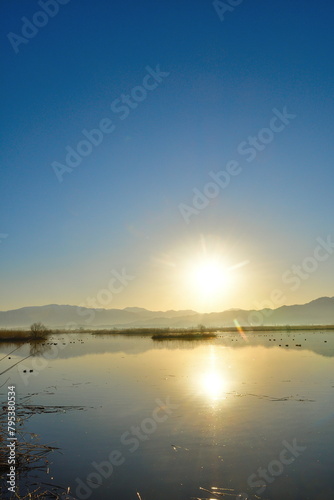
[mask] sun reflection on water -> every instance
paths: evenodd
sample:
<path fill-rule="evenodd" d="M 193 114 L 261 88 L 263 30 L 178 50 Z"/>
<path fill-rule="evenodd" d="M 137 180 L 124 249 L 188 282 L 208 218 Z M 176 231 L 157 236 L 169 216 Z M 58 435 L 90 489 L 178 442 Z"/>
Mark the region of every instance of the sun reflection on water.
<path fill-rule="evenodd" d="M 226 394 L 228 387 L 228 380 L 221 366 L 217 367 L 217 357 L 214 346 L 210 346 L 210 355 L 207 364 L 207 369 L 199 375 L 198 385 L 200 392 L 212 401 L 216 401 L 226 399 Z"/>
<path fill-rule="evenodd" d="M 226 398 L 225 392 L 226 388 L 226 382 L 220 373 L 216 371 L 209 371 L 211 372 L 204 373 L 201 378 L 201 388 L 206 395 L 208 397 L 213 400 L 224 399 Z"/>

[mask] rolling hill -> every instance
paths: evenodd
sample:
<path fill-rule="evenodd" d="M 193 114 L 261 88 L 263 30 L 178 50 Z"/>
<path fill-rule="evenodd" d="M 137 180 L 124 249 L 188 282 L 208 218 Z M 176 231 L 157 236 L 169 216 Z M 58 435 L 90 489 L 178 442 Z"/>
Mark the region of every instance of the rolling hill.
<path fill-rule="evenodd" d="M 93 309 L 67 305 L 58 305 L 54 304 L 42 306 L 35 306 L 6 311 L 0 311 L 0 328 L 28 327 L 34 322 L 40 321 L 51 328 L 74 327 L 94 328 L 121 327 L 182 327 L 186 328 L 203 324 L 208 327 L 234 326 L 236 320 L 242 326 L 275 325 L 316 325 L 334 324 L 334 297 L 322 297 L 302 305 L 283 306 L 276 309 L 250 310 L 234 309 L 218 312 L 203 314 L 190 310 L 151 311 L 143 308 L 133 307 L 128 307 L 124 309 Z"/>

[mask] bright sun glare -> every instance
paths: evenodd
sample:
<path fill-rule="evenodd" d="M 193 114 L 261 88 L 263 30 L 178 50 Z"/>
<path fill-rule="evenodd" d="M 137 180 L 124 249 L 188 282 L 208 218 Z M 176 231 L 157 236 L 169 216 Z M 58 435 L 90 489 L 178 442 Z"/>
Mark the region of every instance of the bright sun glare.
<path fill-rule="evenodd" d="M 189 274 L 190 284 L 194 291 L 205 297 L 209 298 L 221 292 L 228 291 L 231 284 L 231 278 L 227 267 L 217 259 L 202 259 L 191 266 Z"/>
<path fill-rule="evenodd" d="M 238 252 L 232 251 L 226 243 L 217 238 L 201 236 L 200 241 L 196 243 L 196 247 L 192 242 L 185 245 L 179 252 L 179 256 L 176 261 L 175 270 L 171 275 L 178 285 L 177 290 L 181 301 L 186 300 L 192 309 L 203 313 L 218 310 L 223 310 L 227 303 L 233 303 L 233 300 L 241 300 L 237 295 L 244 280 L 242 268 L 250 262 L 248 260 L 238 261 Z"/>
<path fill-rule="evenodd" d="M 224 399 L 224 391 L 226 387 L 226 383 L 220 373 L 216 371 L 212 371 L 204 374 L 201 379 L 201 387 L 205 395 L 210 399 L 215 400 L 220 399 Z"/>
<path fill-rule="evenodd" d="M 210 346 L 209 354 L 208 358 L 206 355 L 206 360 L 203 360 L 207 368 L 208 369 L 198 375 L 198 387 L 201 393 L 209 399 L 213 401 L 221 400 L 226 398 L 226 391 L 228 387 L 228 382 L 225 374 L 223 369 L 219 366 L 221 362 L 217 356 L 214 346 Z"/>

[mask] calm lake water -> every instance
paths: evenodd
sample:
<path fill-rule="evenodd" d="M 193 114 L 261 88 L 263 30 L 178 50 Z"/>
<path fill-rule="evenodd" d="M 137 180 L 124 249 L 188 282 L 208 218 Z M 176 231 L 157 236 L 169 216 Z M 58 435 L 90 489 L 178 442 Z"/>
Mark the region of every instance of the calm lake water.
<path fill-rule="evenodd" d="M 6 385 L 15 383 L 18 400 L 30 394 L 29 405 L 71 405 L 84 406 L 84 410 L 75 409 L 63 412 L 34 415 L 25 423 L 26 431 L 38 434 L 41 443 L 57 445 L 62 453 L 54 452 L 50 455 L 49 473 L 31 472 L 29 478 L 31 485 L 40 478 L 45 482 L 71 488 L 72 498 L 98 500 L 167 500 L 259 498 L 278 500 L 329 500 L 334 498 L 333 450 L 334 446 L 334 332 L 277 332 L 273 333 L 250 334 L 244 339 L 238 334 L 221 334 L 217 339 L 201 341 L 154 341 L 146 337 L 74 335 L 67 347 L 63 345 L 65 335 L 53 336 L 57 345 L 20 363 L 1 377 L 1 385 L 10 375 L 10 381 L 0 389 L 2 400 L 6 399 Z M 2 371 L 29 354 L 30 345 L 25 345 L 0 363 Z M 13 349 L 13 345 L 0 345 L 1 357 Z"/>

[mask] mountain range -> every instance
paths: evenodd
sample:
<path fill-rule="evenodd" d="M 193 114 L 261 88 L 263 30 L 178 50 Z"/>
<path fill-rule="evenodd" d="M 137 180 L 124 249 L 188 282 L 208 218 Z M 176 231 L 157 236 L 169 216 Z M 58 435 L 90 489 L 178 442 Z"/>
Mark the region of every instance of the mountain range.
<path fill-rule="evenodd" d="M 221 312 L 201 313 L 191 310 L 152 311 L 137 307 L 128 307 L 124 309 L 94 309 L 68 305 L 58 305 L 54 304 L 41 306 L 34 306 L 6 311 L 0 311 L 0 328 L 7 328 L 28 327 L 35 322 L 41 322 L 51 328 L 73 327 L 78 328 L 108 328 L 161 327 L 184 328 L 195 326 L 202 324 L 208 327 L 214 327 L 235 326 L 236 322 L 243 326 L 306 325 L 334 325 L 334 297 L 321 297 L 306 304 L 285 306 L 274 309 L 251 310 L 235 309 L 226 310 Z"/>

